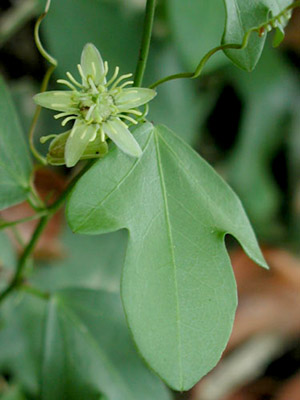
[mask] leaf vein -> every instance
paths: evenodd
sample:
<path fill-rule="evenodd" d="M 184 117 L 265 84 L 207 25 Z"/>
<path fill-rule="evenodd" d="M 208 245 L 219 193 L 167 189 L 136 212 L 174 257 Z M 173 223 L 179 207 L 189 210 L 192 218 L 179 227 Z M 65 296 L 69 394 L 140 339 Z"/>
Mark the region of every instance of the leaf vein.
<path fill-rule="evenodd" d="M 136 160 L 128 171 L 111 191 L 107 193 L 107 195 L 103 198 L 93 207 L 91 207 L 89 211 L 88 211 L 83 219 L 82 223 L 78 226 L 76 227 L 75 232 L 80 231 L 81 229 L 89 218 L 108 200 L 113 193 L 121 187 L 121 186 L 132 173 L 140 162 L 140 160 L 143 158 L 141 157 Z M 150 133 L 143 151 L 145 152 L 150 142 L 151 135 Z"/>
<path fill-rule="evenodd" d="M 180 328 L 180 312 L 178 291 L 177 274 L 177 267 L 175 259 L 173 239 L 171 229 L 171 224 L 167 196 L 166 188 L 164 179 L 164 175 L 162 166 L 161 157 L 158 140 L 157 138 L 157 134 L 154 134 L 154 138 L 157 157 L 157 165 L 160 178 L 161 188 L 164 201 L 165 215 L 171 255 L 174 274 L 175 295 L 176 303 L 177 326 L 178 348 L 179 346 L 178 353 L 179 370 L 180 382 L 180 387 L 184 387 L 183 384 L 183 379 L 182 356 L 182 342 Z"/>
<path fill-rule="evenodd" d="M 125 393 L 131 398 L 133 393 L 131 393 L 121 377 L 118 372 L 110 362 L 105 353 L 99 346 L 96 340 L 84 322 L 78 317 L 74 311 L 73 311 L 62 302 L 60 302 L 60 306 L 64 311 L 65 313 L 79 330 L 83 333 L 84 332 L 86 336 L 85 337 L 87 341 L 95 350 L 100 357 L 103 362 L 108 370 L 110 370 L 113 375 L 119 382 Z"/>

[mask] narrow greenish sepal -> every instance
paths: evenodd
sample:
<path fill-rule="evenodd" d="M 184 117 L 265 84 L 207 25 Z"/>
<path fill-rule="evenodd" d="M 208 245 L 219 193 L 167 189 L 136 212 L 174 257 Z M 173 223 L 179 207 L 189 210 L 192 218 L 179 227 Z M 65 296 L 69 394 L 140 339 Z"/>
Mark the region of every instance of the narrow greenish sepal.
<path fill-rule="evenodd" d="M 56 139 L 57 135 L 58 134 L 51 134 L 49 135 L 40 137 L 40 143 L 42 143 L 43 144 L 52 139 Z"/>
<path fill-rule="evenodd" d="M 72 112 L 73 107 L 73 103 L 72 99 L 73 91 L 48 91 L 46 92 L 40 93 L 34 96 L 33 98 L 36 104 L 49 109 L 66 112 Z"/>
<path fill-rule="evenodd" d="M 154 89 L 132 87 L 128 89 L 123 89 L 121 93 L 115 97 L 116 104 L 119 110 L 122 111 L 138 107 L 149 102 L 156 96 L 156 91 L 152 90 Z"/>
<path fill-rule="evenodd" d="M 97 129 L 94 124 L 88 125 L 83 121 L 77 120 L 74 125 L 72 130 L 66 142 L 65 151 L 65 159 L 67 167 L 73 167 L 80 159 L 89 142 L 95 135 Z"/>
<path fill-rule="evenodd" d="M 84 47 L 81 56 L 81 64 L 82 70 L 86 78 L 88 78 L 88 76 L 92 77 L 93 81 L 95 85 L 104 84 L 106 83 L 105 74 L 104 64 L 101 56 L 99 52 L 95 46 L 91 43 L 87 43 Z"/>
<path fill-rule="evenodd" d="M 106 135 L 125 153 L 134 157 L 139 157 L 142 155 L 142 151 L 139 145 L 127 127 L 119 118 L 115 118 L 104 123 L 103 128 Z"/>

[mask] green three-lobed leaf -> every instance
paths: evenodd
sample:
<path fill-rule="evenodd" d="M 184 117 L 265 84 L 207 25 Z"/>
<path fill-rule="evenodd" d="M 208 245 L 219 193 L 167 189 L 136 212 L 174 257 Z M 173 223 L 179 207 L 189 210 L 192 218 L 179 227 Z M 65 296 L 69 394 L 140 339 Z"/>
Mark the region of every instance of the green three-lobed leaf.
<path fill-rule="evenodd" d="M 191 387 L 217 363 L 227 343 L 232 327 L 237 302 L 235 282 L 224 242 L 225 233 L 230 233 L 239 241 L 248 255 L 260 265 L 266 267 L 251 227 L 238 198 L 226 184 L 203 159 L 169 130 L 161 126 L 153 128 L 151 124 L 146 123 L 134 133 L 143 151 L 142 158 L 135 160 L 113 149 L 106 158 L 96 163 L 77 184 L 68 201 L 67 216 L 73 231 L 91 234 L 102 233 L 125 228 L 129 229 L 129 241 L 122 281 L 122 295 L 127 321 L 142 355 L 154 370 L 174 389 L 185 390 Z"/>

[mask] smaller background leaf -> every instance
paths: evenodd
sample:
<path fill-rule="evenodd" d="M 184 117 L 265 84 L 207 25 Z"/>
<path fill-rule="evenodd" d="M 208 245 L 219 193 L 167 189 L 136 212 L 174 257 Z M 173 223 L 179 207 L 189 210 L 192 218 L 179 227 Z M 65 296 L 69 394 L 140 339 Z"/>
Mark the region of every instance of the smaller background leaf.
<path fill-rule="evenodd" d="M 144 365 L 133 345 L 125 321 L 119 295 L 101 291 L 82 289 L 70 289 L 56 293 L 50 302 L 47 316 L 45 346 L 42 375 L 43 376 L 42 395 L 43 400 L 50 400 L 64 398 L 71 400 L 83 399 L 98 400 L 100 395 L 104 394 L 111 400 L 170 400 L 170 395 L 167 389 Z"/>
<path fill-rule="evenodd" d="M 0 75 L 0 210 L 20 202 L 26 198 L 28 193 L 30 176 L 32 166 L 31 163 L 28 150 L 26 146 L 24 137 L 11 97 L 2 77 Z"/>
<path fill-rule="evenodd" d="M 251 29 L 267 22 L 271 16 L 276 16 L 294 1 L 290 0 L 260 0 L 256 1 L 250 0 L 224 0 L 226 11 L 226 24 L 223 39 L 223 44 L 232 43 L 241 44 L 246 33 Z M 250 71 L 254 69 L 260 57 L 265 41 L 266 35 L 259 37 L 258 33 L 253 32 L 250 37 L 249 43 L 245 49 L 241 50 L 224 50 L 225 54 L 230 58 L 232 62 L 241 68 Z"/>
<path fill-rule="evenodd" d="M 40 359 L 42 347 L 42 328 L 44 320 L 45 306 L 45 301 L 20 292 L 7 299 L 1 308 L 0 319 L 0 372 L 11 375 L 22 387 L 25 391 L 34 396 L 38 396 L 40 381 Z"/>

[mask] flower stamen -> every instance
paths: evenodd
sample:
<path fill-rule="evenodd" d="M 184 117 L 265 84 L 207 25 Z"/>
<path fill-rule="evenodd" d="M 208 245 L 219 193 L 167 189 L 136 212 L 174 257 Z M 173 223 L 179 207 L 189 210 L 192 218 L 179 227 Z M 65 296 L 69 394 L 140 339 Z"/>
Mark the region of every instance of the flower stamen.
<path fill-rule="evenodd" d="M 134 115 L 139 116 L 143 115 L 144 114 L 140 111 L 131 109 L 129 109 L 122 112 L 126 113 L 130 113 Z"/>
<path fill-rule="evenodd" d="M 109 89 L 111 90 L 115 89 L 120 82 L 125 79 L 132 77 L 134 75 L 131 73 L 127 74 L 125 74 L 120 76 L 114 83 L 112 87 Z"/>
<path fill-rule="evenodd" d="M 57 119 L 68 116 L 70 116 L 71 113 L 69 112 L 64 112 L 54 115 L 54 118 Z"/>
<path fill-rule="evenodd" d="M 129 85 L 132 85 L 134 83 L 133 79 L 132 81 L 128 81 L 123 83 L 123 84 L 119 86 L 119 89 L 123 89 L 125 87 Z"/>
<path fill-rule="evenodd" d="M 81 88 L 85 87 L 77 81 L 70 72 L 67 72 L 66 74 L 68 78 L 74 85 L 79 87 Z"/>
<path fill-rule="evenodd" d="M 85 87 L 87 82 L 86 80 L 86 76 L 85 76 L 81 66 L 79 63 L 77 66 L 77 68 L 82 79 L 83 85 L 80 86 L 83 88 Z"/>
<path fill-rule="evenodd" d="M 88 81 L 89 84 L 92 90 L 93 95 L 94 94 L 98 94 L 98 91 L 92 78 L 89 76 Z"/>
<path fill-rule="evenodd" d="M 119 73 L 119 68 L 120 67 L 116 66 L 113 76 L 111 78 L 106 84 L 107 87 L 114 82 L 117 77 Z"/>
<path fill-rule="evenodd" d="M 59 79 L 58 78 L 57 83 L 63 84 L 70 88 L 70 89 L 75 91 L 77 90 L 75 86 L 73 85 L 68 81 L 64 79 Z"/>
<path fill-rule="evenodd" d="M 104 63 L 104 76 L 106 77 L 108 73 L 109 70 L 108 63 L 106 60 Z"/>
<path fill-rule="evenodd" d="M 64 126 L 70 121 L 74 119 L 76 119 L 79 117 L 77 116 L 71 116 L 66 118 L 62 121 L 61 125 Z"/>
<path fill-rule="evenodd" d="M 126 115 L 121 114 L 120 116 L 119 114 L 119 118 L 121 118 L 125 119 L 129 121 L 133 124 L 135 125 L 139 123 L 131 117 Z"/>
<path fill-rule="evenodd" d="M 42 144 L 51 139 L 53 139 L 57 137 L 57 135 L 56 134 L 53 134 L 49 135 L 40 137 L 40 141 Z"/>

